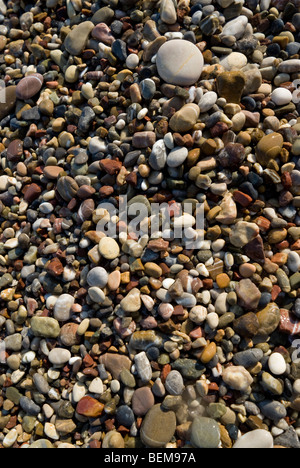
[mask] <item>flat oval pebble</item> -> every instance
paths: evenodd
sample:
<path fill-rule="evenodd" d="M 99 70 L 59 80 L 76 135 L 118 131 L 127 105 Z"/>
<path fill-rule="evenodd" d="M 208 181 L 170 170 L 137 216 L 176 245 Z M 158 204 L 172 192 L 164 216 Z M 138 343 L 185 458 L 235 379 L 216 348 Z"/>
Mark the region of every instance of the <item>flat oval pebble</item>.
<path fill-rule="evenodd" d="M 31 98 L 37 94 L 40 90 L 43 84 L 44 80 L 43 76 L 41 74 L 35 73 L 21 79 L 16 88 L 16 94 L 17 98 L 23 100 L 27 100 Z"/>
<path fill-rule="evenodd" d="M 191 441 L 194 447 L 199 448 L 205 449 L 209 449 L 218 448 L 220 441 L 220 431 L 218 425 L 216 421 L 212 419 L 204 417 L 196 417 L 192 423 L 191 432 Z"/>
<path fill-rule="evenodd" d="M 175 432 L 176 426 L 176 417 L 173 411 L 166 412 L 161 409 L 160 405 L 154 405 L 147 414 L 144 420 L 141 430 L 141 438 L 143 443 L 147 446 L 153 448 L 157 448 L 164 447 L 166 443 L 169 443 Z"/>
<path fill-rule="evenodd" d="M 62 294 L 57 300 L 54 306 L 54 318 L 59 321 L 62 322 L 69 320 L 71 316 L 71 309 L 74 303 L 74 297 L 68 294 Z"/>
<path fill-rule="evenodd" d="M 108 281 L 108 275 L 106 271 L 103 267 L 96 267 L 91 270 L 90 271 L 87 276 L 87 281 L 90 287 L 96 286 L 100 288 L 101 288 L 105 287 Z"/>
<path fill-rule="evenodd" d="M 170 41 L 166 43 L 159 49 L 156 60 L 157 69 L 160 76 L 166 83 L 182 86 L 188 86 L 194 84 L 199 80 L 203 67 L 203 63 L 204 63 L 202 55 L 199 49 L 189 41 L 182 40 L 180 41 Z"/>
<path fill-rule="evenodd" d="M 106 237 L 105 237 L 100 241 L 99 246 L 99 251 L 102 256 L 106 259 L 109 260 L 113 260 L 119 256 L 120 250 L 120 249 L 117 243 L 114 239 Z"/>
<path fill-rule="evenodd" d="M 268 362 L 268 366 L 272 374 L 277 375 L 281 375 L 285 373 L 287 368 L 287 365 L 285 360 L 281 353 L 273 353 L 269 358 Z"/>
<path fill-rule="evenodd" d="M 170 167 L 175 168 L 181 166 L 185 161 L 188 155 L 188 150 L 185 148 L 177 148 L 179 147 L 172 149 L 167 158 L 167 165 Z"/>
<path fill-rule="evenodd" d="M 287 89 L 283 88 L 277 88 L 272 92 L 271 97 L 272 101 L 278 106 L 282 106 L 290 103 L 291 102 L 293 97 L 291 92 Z"/>
<path fill-rule="evenodd" d="M 71 357 L 71 354 L 69 350 L 61 348 L 56 348 L 51 351 L 50 352 L 48 357 L 50 362 L 55 366 L 59 367 L 63 365 L 68 362 Z"/>

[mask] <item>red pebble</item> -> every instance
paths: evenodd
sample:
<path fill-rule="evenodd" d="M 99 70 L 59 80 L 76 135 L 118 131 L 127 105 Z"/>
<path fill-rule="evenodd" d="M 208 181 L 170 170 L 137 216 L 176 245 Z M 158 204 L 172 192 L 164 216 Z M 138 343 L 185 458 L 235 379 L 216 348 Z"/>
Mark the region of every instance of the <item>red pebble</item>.
<path fill-rule="evenodd" d="M 76 409 L 77 413 L 84 416 L 94 418 L 101 416 L 102 413 L 104 408 L 104 405 L 97 400 L 89 396 L 84 396 L 79 402 Z"/>
<path fill-rule="evenodd" d="M 291 335 L 300 335 L 300 322 L 297 317 L 288 310 L 284 309 L 281 309 L 280 312 L 281 317 L 280 319 L 279 330 L 283 333 L 285 333 Z"/>
<path fill-rule="evenodd" d="M 253 201 L 251 197 L 248 195 L 240 191 L 235 191 L 233 197 L 234 201 L 238 203 L 242 206 L 244 207 L 248 207 L 252 202 Z"/>

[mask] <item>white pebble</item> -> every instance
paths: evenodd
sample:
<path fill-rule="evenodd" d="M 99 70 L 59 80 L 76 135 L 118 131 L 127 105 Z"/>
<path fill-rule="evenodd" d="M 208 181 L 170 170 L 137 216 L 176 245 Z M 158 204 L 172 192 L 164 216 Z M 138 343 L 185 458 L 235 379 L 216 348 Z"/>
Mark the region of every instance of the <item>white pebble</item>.
<path fill-rule="evenodd" d="M 125 128 L 126 124 L 126 122 L 122 119 L 121 119 L 116 123 L 115 127 L 117 130 L 121 130 Z"/>
<path fill-rule="evenodd" d="M 102 395 L 104 391 L 103 383 L 101 379 L 98 377 L 94 379 L 89 386 L 89 392 L 92 393 Z"/>
<path fill-rule="evenodd" d="M 206 322 L 211 329 L 213 330 L 217 328 L 219 324 L 219 317 L 217 313 L 213 312 L 212 312 L 207 315 Z"/>
<path fill-rule="evenodd" d="M 201 275 L 205 277 L 209 277 L 209 273 L 205 265 L 203 264 L 198 264 L 196 268 L 200 275 Z"/>
<path fill-rule="evenodd" d="M 46 422 L 44 426 L 44 431 L 46 436 L 53 440 L 59 440 L 59 436 L 57 432 L 54 424 L 47 422 Z"/>
<path fill-rule="evenodd" d="M 77 382 L 74 386 L 72 392 L 72 400 L 74 403 L 78 403 L 86 394 L 87 390 L 84 384 L 79 382 Z"/>
<path fill-rule="evenodd" d="M 292 100 L 292 96 L 293 97 L 291 93 L 288 89 L 282 88 L 279 87 L 272 92 L 271 97 L 272 101 L 278 106 L 281 106 L 289 104 Z"/>
<path fill-rule="evenodd" d="M 286 362 L 282 355 L 279 353 L 272 353 L 270 357 L 268 363 L 269 368 L 272 374 L 277 375 L 281 375 L 285 373 L 286 371 Z"/>
<path fill-rule="evenodd" d="M 36 354 L 36 353 L 32 351 L 29 351 L 25 353 L 22 358 L 22 363 L 27 364 L 31 363 L 35 358 Z"/>
<path fill-rule="evenodd" d="M 164 280 L 162 284 L 163 288 L 168 290 L 173 284 L 174 284 L 175 280 L 171 278 L 168 278 Z"/>
<path fill-rule="evenodd" d="M 204 292 L 203 290 L 202 297 L 202 303 L 206 305 L 208 305 L 209 304 L 211 300 L 211 296 L 210 291 L 206 290 Z"/>
<path fill-rule="evenodd" d="M 137 115 L 137 119 L 140 120 L 141 120 L 147 115 L 148 111 L 148 109 L 147 108 L 143 108 Z"/>
<path fill-rule="evenodd" d="M 2 443 L 4 448 L 9 448 L 13 446 L 17 439 L 18 435 L 18 433 L 16 429 L 11 429 L 6 435 Z"/>
<path fill-rule="evenodd" d="M 118 393 L 120 389 L 120 384 L 118 380 L 112 380 L 111 383 L 111 391 L 114 393 Z"/>
<path fill-rule="evenodd" d="M 126 62 L 126 66 L 130 69 L 134 69 L 138 66 L 139 62 L 139 58 L 137 54 L 131 54 L 127 57 Z"/>

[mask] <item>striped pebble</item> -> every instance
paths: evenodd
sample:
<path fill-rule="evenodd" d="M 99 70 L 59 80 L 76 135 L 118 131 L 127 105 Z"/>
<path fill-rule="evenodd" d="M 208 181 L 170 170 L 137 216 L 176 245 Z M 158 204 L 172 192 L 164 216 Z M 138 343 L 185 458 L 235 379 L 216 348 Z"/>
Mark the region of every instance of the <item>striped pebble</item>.
<path fill-rule="evenodd" d="M 31 98 L 37 94 L 40 90 L 43 84 L 44 79 L 42 75 L 37 73 L 28 76 L 22 79 L 21 79 L 16 88 L 16 94 L 17 98 L 23 100 L 27 100 Z"/>

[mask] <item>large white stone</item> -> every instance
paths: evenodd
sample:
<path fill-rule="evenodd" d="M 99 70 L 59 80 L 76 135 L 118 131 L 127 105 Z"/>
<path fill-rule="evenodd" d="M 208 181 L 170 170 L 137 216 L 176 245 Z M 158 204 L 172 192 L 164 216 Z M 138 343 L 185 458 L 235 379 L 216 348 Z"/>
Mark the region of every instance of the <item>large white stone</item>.
<path fill-rule="evenodd" d="M 165 43 L 159 50 L 157 54 L 156 64 L 160 77 L 167 83 L 182 86 L 189 86 L 195 84 L 199 79 L 203 68 L 204 62 L 202 54 L 198 48 L 195 45 L 188 41 L 182 40 L 172 40 Z"/>
<path fill-rule="evenodd" d="M 233 448 L 238 449 L 247 449 L 251 448 L 264 449 L 272 449 L 274 445 L 273 438 L 270 432 L 265 430 L 259 429 L 247 433 L 240 437 L 234 445 Z"/>

